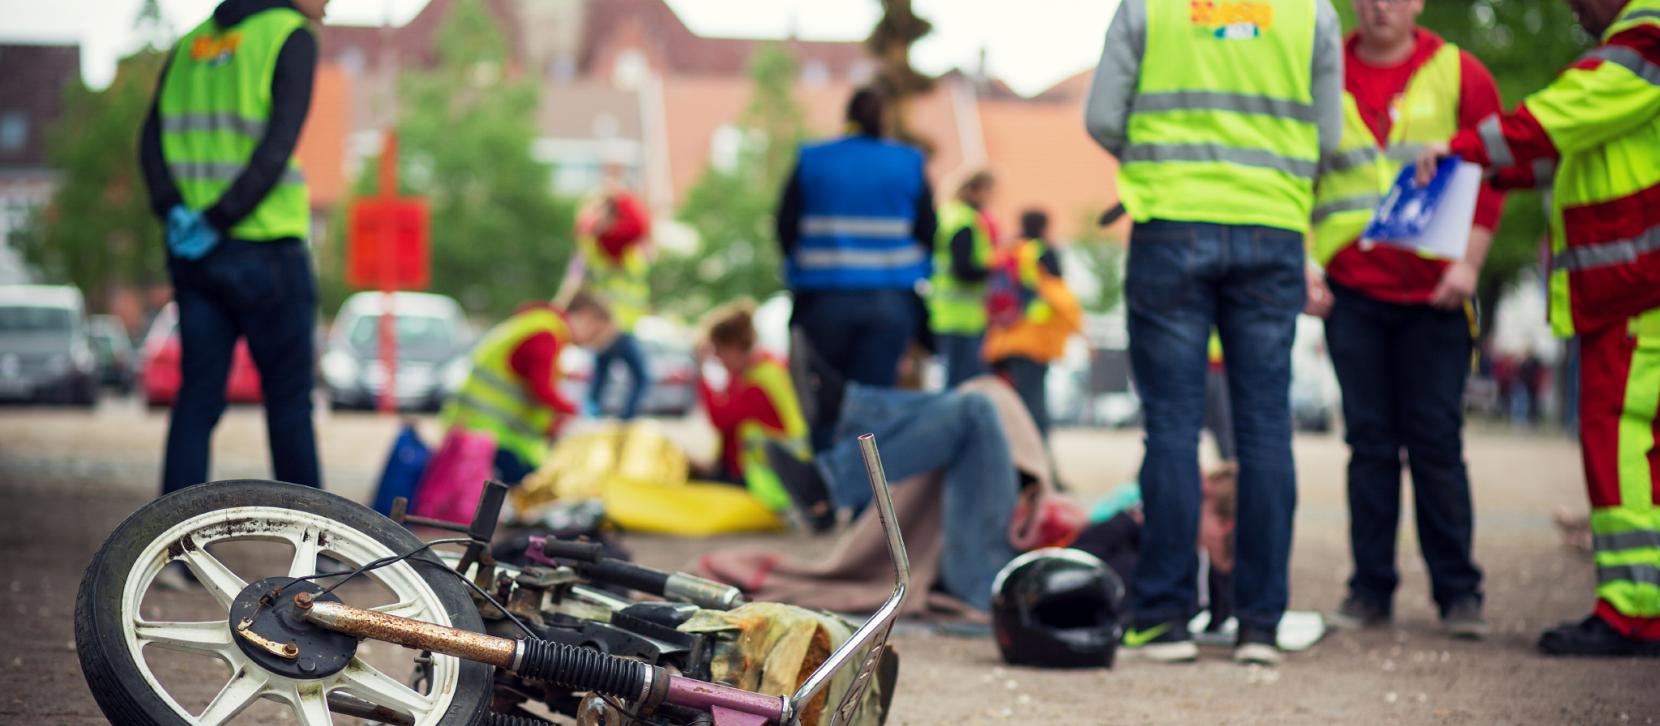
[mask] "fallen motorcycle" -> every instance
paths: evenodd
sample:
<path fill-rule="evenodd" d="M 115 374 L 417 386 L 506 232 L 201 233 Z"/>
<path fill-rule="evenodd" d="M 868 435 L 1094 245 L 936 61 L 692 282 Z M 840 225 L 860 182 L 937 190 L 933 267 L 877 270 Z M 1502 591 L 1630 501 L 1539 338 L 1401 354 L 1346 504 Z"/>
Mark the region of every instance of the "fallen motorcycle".
<path fill-rule="evenodd" d="M 873 437 L 860 440 L 898 582 L 883 607 L 856 628 L 837 616 L 771 603 L 745 603 L 740 592 L 721 584 L 607 558 L 600 544 L 533 536 L 526 541 L 522 566 L 499 561 L 491 546 L 507 487 L 487 484 L 469 527 L 409 517 L 397 506 L 391 518 L 321 490 L 267 481 L 220 481 L 181 490 L 144 506 L 116 528 L 93 558 L 80 586 L 76 606 L 76 646 L 87 682 L 104 714 L 116 724 L 222 724 L 265 707 L 286 710 L 301 724 L 316 726 L 354 717 L 372 723 L 530 725 L 561 718 L 585 725 L 759 726 L 763 724 L 881 724 L 892 697 L 898 662 L 886 641 L 909 584 L 909 565 Z M 171 668 L 156 660 L 162 652 L 214 658 L 230 668 L 224 684 L 201 682 L 199 667 Z M 165 570 L 183 565 L 204 595 L 192 608 L 156 585 Z M 455 529 L 462 536 L 422 542 L 406 525 Z M 238 567 L 226 563 L 251 548 L 281 551 Z M 170 619 L 159 611 L 174 607 L 193 613 L 189 619 Z M 192 690 L 206 703 L 191 705 Z"/>

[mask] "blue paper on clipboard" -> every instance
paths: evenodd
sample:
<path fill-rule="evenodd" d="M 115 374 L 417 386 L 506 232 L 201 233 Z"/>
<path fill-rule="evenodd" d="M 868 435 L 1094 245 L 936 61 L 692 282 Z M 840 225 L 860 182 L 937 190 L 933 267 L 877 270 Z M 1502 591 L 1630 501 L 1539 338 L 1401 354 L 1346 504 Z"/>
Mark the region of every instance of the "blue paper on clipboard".
<path fill-rule="evenodd" d="M 1416 164 L 1407 164 L 1376 210 L 1363 235 L 1363 244 L 1382 244 L 1410 249 L 1429 256 L 1450 259 L 1462 259 L 1466 251 L 1476 200 L 1481 184 L 1481 169 L 1473 164 L 1463 163 L 1457 156 L 1440 159 L 1436 175 L 1428 185 L 1420 187 L 1415 182 Z"/>

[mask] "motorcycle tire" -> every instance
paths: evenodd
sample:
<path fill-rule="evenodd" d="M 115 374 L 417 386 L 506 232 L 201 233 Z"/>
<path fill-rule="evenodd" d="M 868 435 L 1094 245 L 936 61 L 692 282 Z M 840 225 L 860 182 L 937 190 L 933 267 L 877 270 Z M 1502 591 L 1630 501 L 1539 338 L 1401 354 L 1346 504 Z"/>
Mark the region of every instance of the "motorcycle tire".
<path fill-rule="evenodd" d="M 394 553 L 410 552 L 424 543 L 403 527 L 367 507 L 319 489 L 272 481 L 236 480 L 196 485 L 156 499 L 133 513 L 115 528 L 94 556 L 79 587 L 75 610 L 75 643 L 86 680 L 101 710 L 112 723 L 135 726 L 189 724 L 147 681 L 136 660 L 144 656 L 129 649 L 122 621 L 130 576 L 140 554 L 177 524 L 206 513 L 241 507 L 286 509 L 329 520 L 379 542 Z M 454 627 L 479 632 L 484 630 L 480 615 L 465 585 L 429 550 L 394 566 L 409 566 L 429 585 Z M 479 724 L 485 722 L 493 688 L 493 668 L 481 663 L 460 661 L 455 689 L 437 724 Z"/>

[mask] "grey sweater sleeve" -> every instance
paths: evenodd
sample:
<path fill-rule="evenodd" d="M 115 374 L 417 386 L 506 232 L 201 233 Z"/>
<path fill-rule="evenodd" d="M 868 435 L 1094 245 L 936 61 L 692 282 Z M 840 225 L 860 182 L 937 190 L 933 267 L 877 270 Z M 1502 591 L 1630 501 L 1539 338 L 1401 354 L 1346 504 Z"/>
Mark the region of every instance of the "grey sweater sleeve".
<path fill-rule="evenodd" d="M 1115 157 L 1120 157 L 1127 141 L 1127 124 L 1134 93 L 1138 83 L 1140 66 L 1144 51 L 1147 22 L 1146 0 L 1123 0 L 1108 29 L 1101 60 L 1093 78 L 1085 111 L 1086 128 L 1095 141 Z"/>
<path fill-rule="evenodd" d="M 1316 25 L 1312 74 L 1312 99 L 1315 107 L 1321 156 L 1325 157 L 1336 152 L 1339 147 L 1343 125 L 1344 51 L 1340 19 L 1329 0 L 1316 0 Z"/>

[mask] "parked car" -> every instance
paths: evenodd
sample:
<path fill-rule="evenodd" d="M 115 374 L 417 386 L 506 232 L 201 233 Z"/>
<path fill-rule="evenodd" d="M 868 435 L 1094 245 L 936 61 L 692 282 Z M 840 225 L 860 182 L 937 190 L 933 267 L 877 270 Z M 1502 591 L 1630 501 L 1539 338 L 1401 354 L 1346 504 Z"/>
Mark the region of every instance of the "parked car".
<path fill-rule="evenodd" d="M 78 289 L 66 286 L 0 285 L 0 400 L 59 403 L 87 406 L 96 404 L 98 382 L 96 361 L 89 335 L 82 295 Z"/>
<path fill-rule="evenodd" d="M 155 317 L 144 339 L 141 352 L 141 380 L 145 403 L 152 408 L 170 407 L 176 401 L 181 382 L 180 358 L 181 354 L 176 303 L 168 303 Z M 244 404 L 261 403 L 262 397 L 259 376 L 244 339 L 238 339 L 233 352 L 232 363 L 226 382 L 227 402 Z"/>
<path fill-rule="evenodd" d="M 460 305 L 447 295 L 397 291 L 391 299 L 395 323 L 396 361 L 394 380 L 396 404 L 400 410 L 437 411 L 465 376 L 472 339 Z M 376 407 L 387 384 L 386 368 L 381 360 L 380 341 L 384 295 L 379 292 L 358 292 L 347 299 L 334 320 L 321 361 L 322 378 L 331 406 L 338 409 L 371 409 Z"/>
<path fill-rule="evenodd" d="M 687 415 L 696 404 L 695 355 L 685 333 L 673 324 L 659 318 L 649 317 L 639 321 L 634 333 L 640 344 L 646 360 L 650 382 L 640 406 L 641 414 L 677 417 Z M 563 373 L 560 393 L 579 405 L 586 400 L 592 381 L 594 354 L 574 346 L 567 346 L 561 354 L 560 366 Z M 626 399 L 629 381 L 626 368 L 619 363 L 612 368 L 601 412 L 611 416 L 620 413 Z"/>
<path fill-rule="evenodd" d="M 89 319 L 89 332 L 97 365 L 99 382 L 124 394 L 131 393 L 136 386 L 138 357 L 125 327 L 117 317 L 110 315 L 95 315 Z"/>

